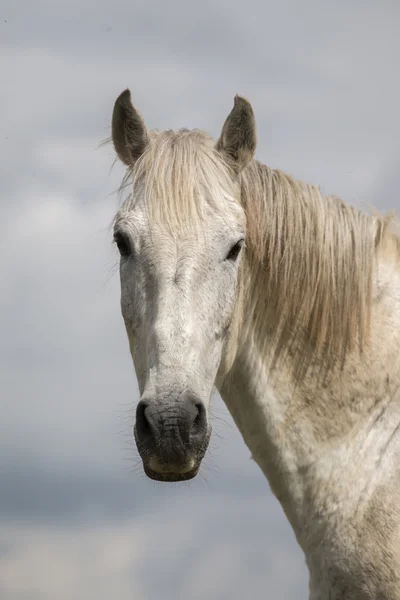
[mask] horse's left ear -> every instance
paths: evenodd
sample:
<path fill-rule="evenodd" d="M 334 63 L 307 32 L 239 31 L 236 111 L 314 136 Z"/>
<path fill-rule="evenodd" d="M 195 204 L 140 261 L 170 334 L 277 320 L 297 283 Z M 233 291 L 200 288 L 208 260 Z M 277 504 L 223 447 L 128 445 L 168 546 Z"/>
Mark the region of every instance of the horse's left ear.
<path fill-rule="evenodd" d="M 216 145 L 216 149 L 228 156 L 229 161 L 237 173 L 244 169 L 253 158 L 255 153 L 257 140 L 255 118 L 251 104 L 244 98 L 236 95 L 234 99 L 234 106 L 227 118 L 225 122 L 219 139 Z"/>
<path fill-rule="evenodd" d="M 139 112 L 132 104 L 130 91 L 127 89 L 121 93 L 115 102 L 112 117 L 112 138 L 115 149 L 120 160 L 129 166 L 133 166 L 145 150 L 149 140 L 147 129 L 142 117 Z"/>

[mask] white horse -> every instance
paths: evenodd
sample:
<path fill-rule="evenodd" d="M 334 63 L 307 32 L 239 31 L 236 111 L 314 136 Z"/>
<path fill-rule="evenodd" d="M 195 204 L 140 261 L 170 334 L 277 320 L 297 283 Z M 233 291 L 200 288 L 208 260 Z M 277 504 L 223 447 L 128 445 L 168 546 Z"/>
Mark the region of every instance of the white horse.
<path fill-rule="evenodd" d="M 151 478 L 163 481 L 186 480 L 196 475 L 210 439 L 209 400 L 214 387 L 218 389 L 254 458 L 267 478 L 288 519 L 303 550 L 310 573 L 310 600 L 400 599 L 400 241 L 391 218 L 363 214 L 334 197 L 324 197 L 316 186 L 305 184 L 255 161 L 256 135 L 252 106 L 238 95 L 216 143 L 202 131 L 148 131 L 127 90 L 116 99 L 112 120 L 112 139 L 118 156 L 126 165 L 131 194 L 115 216 L 114 237 L 120 252 L 121 307 L 140 391 L 134 434 L 145 472 Z"/>

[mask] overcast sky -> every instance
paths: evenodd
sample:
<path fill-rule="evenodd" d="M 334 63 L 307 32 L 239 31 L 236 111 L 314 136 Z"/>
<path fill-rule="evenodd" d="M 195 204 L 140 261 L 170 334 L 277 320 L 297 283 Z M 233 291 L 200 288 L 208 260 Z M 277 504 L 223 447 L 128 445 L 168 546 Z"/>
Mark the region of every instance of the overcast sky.
<path fill-rule="evenodd" d="M 218 397 L 214 402 L 215 435 L 201 475 L 189 484 L 163 485 L 144 479 L 132 444 L 131 431 L 137 388 L 119 308 L 119 282 L 109 226 L 117 206 L 116 189 L 124 172 L 120 164 L 111 169 L 114 157 L 111 146 L 98 149 L 99 142 L 109 135 L 112 106 L 117 95 L 128 86 L 149 128 L 200 127 L 217 136 L 238 92 L 254 104 L 259 136 L 257 158 L 338 195 L 353 204 L 373 204 L 381 209 L 400 208 L 400 86 L 398 76 L 400 53 L 400 7 L 398 0 L 272 1 L 204 0 L 200 2 L 121 0 L 2 0 L 0 10 L 0 261 L 1 274 L 0 317 L 0 596 L 1 600 L 146 600 L 270 598 L 296 600 L 307 599 L 307 574 L 303 557 L 282 512 Z"/>

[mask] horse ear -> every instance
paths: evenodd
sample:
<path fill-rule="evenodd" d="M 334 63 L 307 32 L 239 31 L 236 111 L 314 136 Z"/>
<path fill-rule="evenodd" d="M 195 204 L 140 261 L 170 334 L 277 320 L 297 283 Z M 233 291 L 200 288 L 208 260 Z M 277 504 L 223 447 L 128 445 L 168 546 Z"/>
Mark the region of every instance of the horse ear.
<path fill-rule="evenodd" d="M 143 153 L 148 143 L 149 139 L 147 129 L 140 113 L 132 106 L 130 89 L 127 89 L 121 93 L 115 102 L 112 117 L 112 138 L 115 150 L 120 160 L 129 166 L 133 166 Z"/>
<path fill-rule="evenodd" d="M 219 139 L 216 145 L 216 149 L 228 156 L 235 171 L 238 173 L 253 159 L 257 143 L 255 118 L 251 104 L 243 97 L 236 95 L 234 99 L 234 106 L 227 118 L 225 122 Z"/>

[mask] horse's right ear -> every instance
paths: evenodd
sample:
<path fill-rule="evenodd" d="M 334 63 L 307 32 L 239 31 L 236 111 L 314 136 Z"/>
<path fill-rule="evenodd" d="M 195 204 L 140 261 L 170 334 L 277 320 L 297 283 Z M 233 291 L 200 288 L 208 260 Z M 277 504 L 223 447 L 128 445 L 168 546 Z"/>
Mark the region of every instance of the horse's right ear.
<path fill-rule="evenodd" d="M 149 140 L 147 129 L 140 113 L 132 106 L 130 89 L 127 89 L 121 93 L 115 102 L 112 117 L 112 138 L 115 150 L 120 160 L 129 166 L 133 166 L 145 150 Z"/>
<path fill-rule="evenodd" d="M 238 173 L 253 159 L 257 143 L 255 118 L 251 104 L 243 97 L 236 95 L 234 99 L 234 105 L 224 124 L 220 137 L 215 148 L 227 156 L 234 170 Z"/>

